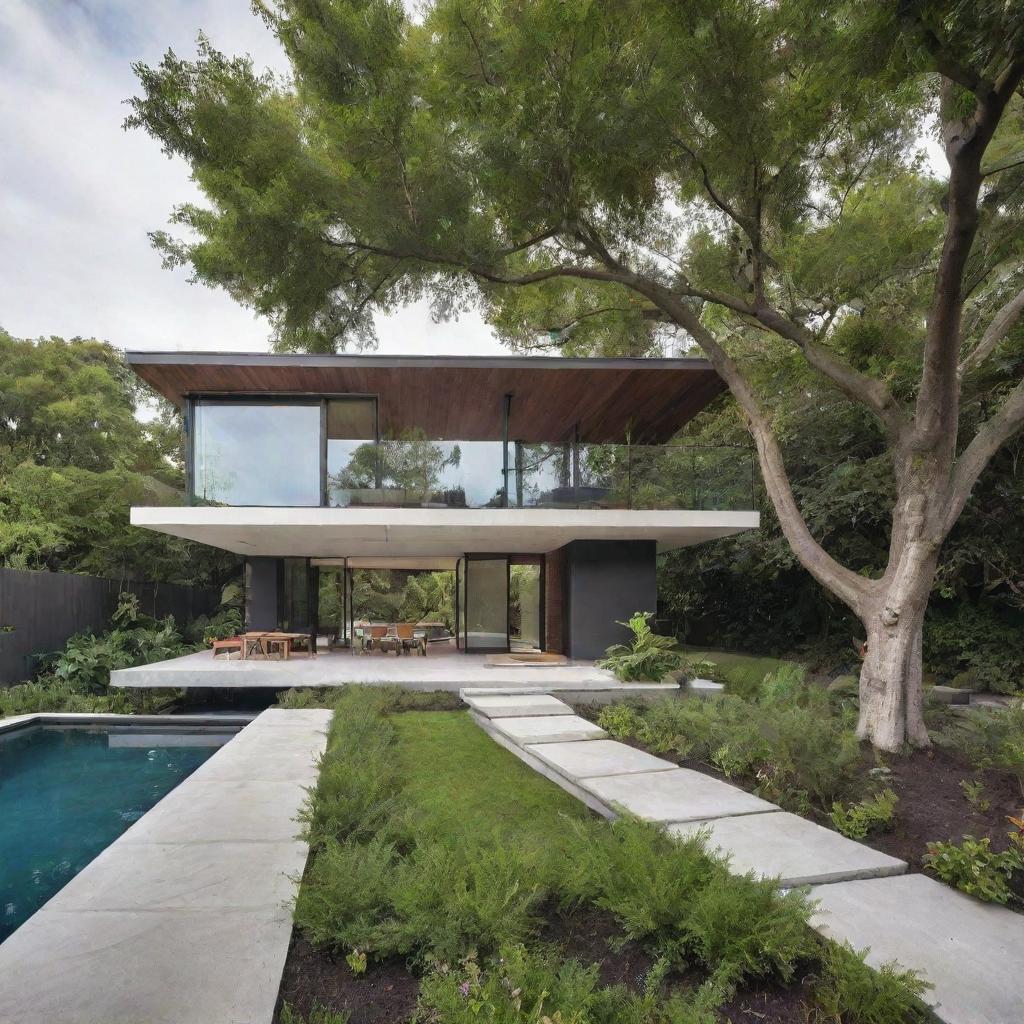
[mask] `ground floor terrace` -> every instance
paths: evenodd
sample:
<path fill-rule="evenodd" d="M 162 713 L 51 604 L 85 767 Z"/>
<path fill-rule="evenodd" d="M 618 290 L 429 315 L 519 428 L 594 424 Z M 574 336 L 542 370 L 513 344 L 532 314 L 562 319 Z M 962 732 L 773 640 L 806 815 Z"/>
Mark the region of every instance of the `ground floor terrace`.
<path fill-rule="evenodd" d="M 612 674 L 589 661 L 567 661 L 562 664 L 502 664 L 493 655 L 459 652 L 452 646 L 429 645 L 427 657 L 378 653 L 359 654 L 347 649 L 332 651 L 322 650 L 314 657 L 291 657 L 287 661 L 279 660 L 213 658 L 212 652 L 203 651 L 160 662 L 111 672 L 111 682 L 114 687 L 231 690 L 280 690 L 292 688 L 341 686 L 346 684 L 397 685 L 410 690 L 458 692 L 467 688 L 585 694 L 595 699 L 664 686 L 621 684 Z"/>

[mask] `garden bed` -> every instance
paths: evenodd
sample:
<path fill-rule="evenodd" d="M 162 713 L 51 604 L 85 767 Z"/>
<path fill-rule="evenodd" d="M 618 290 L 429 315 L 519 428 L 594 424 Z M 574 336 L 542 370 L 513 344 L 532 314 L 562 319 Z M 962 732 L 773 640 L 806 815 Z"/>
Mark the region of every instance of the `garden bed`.
<path fill-rule="evenodd" d="M 319 785 L 308 812 L 312 853 L 297 905 L 296 924 L 279 997 L 278 1022 L 394 1024 L 416 1018 L 455 1024 L 483 1019 L 497 1006 L 502 1021 L 535 1020 L 526 1010 L 544 991 L 544 1013 L 591 1024 L 761 1021 L 766 1024 L 833 1018 L 815 1016 L 849 994 L 850 977 L 901 1009 L 894 1022 L 926 1019 L 904 983 L 877 977 L 847 952 L 822 944 L 806 927 L 807 905 L 801 894 L 779 895 L 769 883 L 734 878 L 696 842 L 677 843 L 642 823 L 608 824 L 492 742 L 464 712 L 396 711 L 380 693 L 364 694 L 354 688 L 341 698 Z M 843 1024 L 863 1021 L 855 1009 Z"/>

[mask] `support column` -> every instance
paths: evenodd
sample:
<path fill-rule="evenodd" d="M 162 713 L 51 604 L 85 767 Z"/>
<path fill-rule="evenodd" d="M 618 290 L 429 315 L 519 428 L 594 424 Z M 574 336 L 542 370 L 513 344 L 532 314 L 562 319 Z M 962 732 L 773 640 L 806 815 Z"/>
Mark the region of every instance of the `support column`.
<path fill-rule="evenodd" d="M 278 565 L 279 559 L 271 557 L 252 557 L 246 560 L 245 577 L 245 620 L 247 630 L 276 630 L 279 620 L 278 597 Z"/>
<path fill-rule="evenodd" d="M 565 553 L 566 598 L 564 650 L 571 658 L 594 659 L 603 656 L 608 645 L 627 641 L 632 634 L 616 622 L 628 620 L 637 611 L 656 611 L 657 601 L 656 568 L 656 542 L 649 541 L 577 540 L 569 543 L 562 549 Z"/>

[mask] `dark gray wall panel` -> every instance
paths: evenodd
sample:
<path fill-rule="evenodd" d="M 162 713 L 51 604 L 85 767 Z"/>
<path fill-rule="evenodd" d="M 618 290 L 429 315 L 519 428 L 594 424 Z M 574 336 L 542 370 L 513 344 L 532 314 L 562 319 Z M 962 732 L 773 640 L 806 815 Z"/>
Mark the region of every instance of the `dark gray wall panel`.
<path fill-rule="evenodd" d="M 610 644 L 628 641 L 631 633 L 616 622 L 627 620 L 635 611 L 655 611 L 657 600 L 656 571 L 656 543 L 652 541 L 633 541 L 581 540 L 572 542 L 564 547 L 566 577 L 568 653 L 571 657 L 587 659 L 600 658 Z"/>
<path fill-rule="evenodd" d="M 279 559 L 271 557 L 252 557 L 246 561 L 246 625 L 249 630 L 275 630 L 278 626 L 278 569 Z"/>

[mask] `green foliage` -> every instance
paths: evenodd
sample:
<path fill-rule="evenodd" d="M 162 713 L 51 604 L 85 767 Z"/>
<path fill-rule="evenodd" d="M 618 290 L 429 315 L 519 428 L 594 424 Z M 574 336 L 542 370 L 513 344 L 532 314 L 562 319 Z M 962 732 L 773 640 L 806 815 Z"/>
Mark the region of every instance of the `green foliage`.
<path fill-rule="evenodd" d="M 813 989 L 817 1006 L 811 1019 L 817 1024 L 926 1024 L 934 1018 L 921 999 L 931 986 L 915 972 L 903 969 L 897 962 L 884 963 L 876 972 L 865 963 L 867 950 L 857 952 L 849 944 L 839 945 L 830 943 L 825 945 Z"/>
<path fill-rule="evenodd" d="M 348 1024 L 351 1015 L 346 1012 L 335 1012 L 318 1005 L 313 1008 L 308 1016 L 304 1016 L 292 1010 L 286 1002 L 282 1007 L 279 1019 L 279 1024 Z"/>
<path fill-rule="evenodd" d="M 716 1024 L 713 1008 L 723 999 L 721 991 L 705 985 L 693 997 L 677 994 L 664 1001 L 658 998 L 659 979 L 653 971 L 643 994 L 632 993 L 623 986 L 600 988 L 596 966 L 585 967 L 575 960 L 561 960 L 554 950 L 530 951 L 519 945 L 501 948 L 500 953 L 482 966 L 472 954 L 456 965 L 439 962 L 423 980 L 415 1023 L 443 1021 L 447 1024 L 477 1024 L 481 1019 L 496 1024 L 695 1024 Z"/>
<path fill-rule="evenodd" d="M 993 769 L 1007 773 L 1015 778 L 1024 794 L 1024 700 L 1015 700 L 1006 708 L 994 713 L 984 709 L 970 709 L 946 722 L 939 738 L 943 742 L 951 745 L 965 755 L 976 767 Z"/>
<path fill-rule="evenodd" d="M 876 794 L 865 798 L 854 804 L 846 805 L 839 802 L 834 803 L 830 815 L 832 822 L 838 831 L 849 838 L 861 841 L 874 832 L 885 831 L 892 827 L 898 797 L 892 789 L 886 789 Z"/>
<path fill-rule="evenodd" d="M 757 657 L 733 652 L 713 651 L 697 656 L 704 666 L 711 666 L 710 671 L 706 670 L 693 673 L 725 685 L 727 693 L 754 701 L 759 696 L 766 678 L 783 669 L 800 667 L 795 662 L 764 656 Z"/>
<path fill-rule="evenodd" d="M 982 608 L 961 603 L 952 615 L 940 617 L 934 616 L 926 637 L 925 659 L 928 664 L 952 679 L 952 685 L 1007 694 L 1015 693 L 1024 683 L 1024 639 L 1019 618 L 990 604 Z"/>
<path fill-rule="evenodd" d="M 946 842 L 929 843 L 927 852 L 923 859 L 925 869 L 933 873 L 943 881 L 982 901 L 1005 904 L 1017 898 L 1009 885 L 1014 873 L 1024 870 L 1024 858 L 1016 848 L 1000 852 L 992 851 L 988 837 L 978 840 L 971 836 L 964 836 L 962 843 Z"/>
<path fill-rule="evenodd" d="M 991 803 L 986 794 L 984 783 L 979 780 L 973 781 L 965 779 L 960 781 L 960 786 L 965 798 L 974 809 L 981 813 L 985 813 L 991 808 Z"/>
<path fill-rule="evenodd" d="M 599 715 L 599 723 L 618 738 L 634 738 L 655 753 L 702 761 L 729 775 L 750 781 L 760 795 L 798 812 L 806 812 L 811 805 L 827 812 L 836 799 L 846 794 L 861 774 L 862 758 L 849 713 L 831 706 L 826 693 L 817 688 L 797 682 L 800 673 L 789 670 L 772 679 L 760 701 L 752 702 L 728 695 L 709 701 L 671 697 L 642 708 L 613 704 Z"/>
<path fill-rule="evenodd" d="M 119 579 L 132 578 L 193 584 L 211 584 L 237 571 L 238 556 L 129 525 L 130 506 L 181 504 L 184 484 L 180 429 L 176 410 L 159 400 L 156 417 L 145 423 L 135 416 L 144 401 L 155 401 L 116 350 L 98 340 L 16 339 L 0 329 L 0 543 L 0 565 L 22 569 L 60 569 Z"/>
<path fill-rule="evenodd" d="M 629 645 L 617 644 L 607 649 L 605 658 L 595 663 L 600 667 L 610 670 L 622 682 L 641 681 L 661 682 L 670 672 L 678 670 L 684 662 L 674 638 L 655 634 L 649 624 L 655 613 L 638 611 L 628 621 L 617 624 L 628 627 L 633 632 L 633 638 Z"/>

